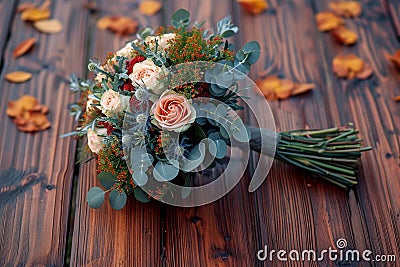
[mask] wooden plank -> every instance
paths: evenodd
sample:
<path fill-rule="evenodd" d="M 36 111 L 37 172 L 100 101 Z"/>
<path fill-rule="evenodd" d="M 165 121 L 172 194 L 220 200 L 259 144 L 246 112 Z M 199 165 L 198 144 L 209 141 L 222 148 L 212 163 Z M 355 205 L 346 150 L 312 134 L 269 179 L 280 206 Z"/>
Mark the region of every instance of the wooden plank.
<path fill-rule="evenodd" d="M 0 109 L 2 118 L 2 126 L 0 130 L 0 160 L 1 164 L 0 183 L 0 266 L 16 265 L 31 266 L 43 265 L 48 266 L 63 266 L 67 243 L 67 231 L 76 146 L 75 140 L 60 139 L 60 135 L 73 130 L 73 121 L 67 110 L 67 106 L 74 98 L 69 92 L 66 81 L 71 72 L 82 74 L 84 58 L 84 43 L 86 39 L 86 24 L 87 12 L 82 9 L 80 1 L 54 1 L 52 8 L 53 17 L 59 19 L 65 27 L 61 34 L 49 35 L 39 33 L 29 24 L 21 21 L 19 14 L 12 25 L 10 38 L 4 56 L 5 64 L 1 74 L 1 92 Z M 49 106 L 50 112 L 48 116 L 52 124 L 51 129 L 35 134 L 20 133 L 6 114 L 7 102 L 18 98 L 25 93 L 36 96 L 40 102 Z M 18 59 L 12 58 L 12 51 L 21 41 L 32 36 L 38 39 L 38 43 L 30 53 Z M 27 70 L 33 73 L 33 78 L 28 82 L 21 84 L 12 84 L 4 81 L 4 73 L 16 70 Z M 10 1 L 2 1 L 2 4 Z"/>
<path fill-rule="evenodd" d="M 94 159 L 88 164 L 81 164 L 78 186 L 74 229 L 72 243 L 71 266 L 107 266 L 111 265 L 126 266 L 156 266 L 160 263 L 161 247 L 160 203 L 143 204 L 135 200 L 133 196 L 129 198 L 127 205 L 122 211 L 116 211 L 111 209 L 106 198 L 106 204 L 98 210 L 90 209 L 86 201 L 86 193 L 91 187 L 100 185 L 96 177 L 96 163 Z M 114 1 L 111 7 L 108 0 L 99 0 L 94 3 L 99 12 L 92 14 L 90 22 L 90 31 L 89 58 L 97 58 L 101 61 L 105 60 L 108 52 L 115 52 L 124 46 L 125 42 L 135 39 L 135 36 L 121 37 L 107 31 L 96 29 L 96 21 L 104 15 L 124 15 L 137 19 L 143 28 L 144 26 L 155 27 L 161 24 L 161 13 L 155 16 L 147 17 L 142 16 L 137 10 L 138 2 L 125 0 Z"/>
<path fill-rule="evenodd" d="M 398 38 L 400 38 L 400 5 L 399 1 L 395 0 L 385 0 L 381 1 L 383 6 L 385 7 L 387 14 L 390 20 L 393 27 L 393 29 L 397 35 Z"/>
<path fill-rule="evenodd" d="M 374 147 L 374 151 L 364 155 L 360 177 L 360 183 L 356 190 L 359 210 L 365 225 L 361 231 L 357 231 L 353 226 L 354 236 L 362 235 L 371 242 L 365 244 L 376 254 L 399 254 L 399 236 L 400 222 L 395 218 L 399 214 L 400 200 L 398 193 L 400 188 L 400 182 L 397 178 L 400 172 L 399 159 L 400 152 L 399 139 L 400 125 L 396 122 L 400 120 L 398 105 L 392 98 L 399 93 L 398 85 L 400 77 L 397 69 L 388 62 L 384 56 L 385 52 L 393 53 L 398 47 L 398 40 L 393 31 L 388 30 L 391 26 L 383 5 L 377 1 L 361 1 L 363 8 L 363 15 L 359 18 L 352 20 L 346 20 L 346 24 L 358 33 L 359 41 L 355 46 L 347 48 L 335 43 L 329 35 L 321 34 L 321 40 L 318 45 L 322 55 L 321 60 L 328 68 L 324 76 L 330 101 L 329 109 L 335 120 L 343 122 L 353 120 L 359 128 L 366 142 Z M 351 53 L 356 53 L 373 67 L 374 75 L 368 81 L 342 81 L 333 75 L 330 67 L 333 57 L 340 53 Z M 314 1 L 317 11 L 329 9 L 326 4 L 320 1 Z"/>
<path fill-rule="evenodd" d="M 0 2 L 0 15 L 1 13 L 0 21 L 0 25 L 2 25 L 2 30 L 0 33 L 0 69 L 3 63 L 3 61 L 5 45 L 9 39 L 8 37 L 9 31 L 11 27 L 13 19 L 15 15 L 15 10 L 16 4 L 19 2 L 16 0 L 13 0 L 9 1 L 4 1 Z"/>

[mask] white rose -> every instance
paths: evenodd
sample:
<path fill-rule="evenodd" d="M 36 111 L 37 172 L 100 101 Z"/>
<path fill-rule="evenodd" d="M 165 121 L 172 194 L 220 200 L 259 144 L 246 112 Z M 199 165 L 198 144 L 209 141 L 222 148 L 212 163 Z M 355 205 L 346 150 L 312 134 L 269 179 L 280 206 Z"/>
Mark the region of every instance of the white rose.
<path fill-rule="evenodd" d="M 116 52 L 116 56 L 121 56 L 127 58 L 129 60 L 137 56 L 137 53 L 133 48 L 131 44 L 133 42 L 128 42 L 125 47 Z"/>
<path fill-rule="evenodd" d="M 159 96 L 166 90 L 163 85 L 159 83 L 158 79 L 166 72 L 165 68 L 161 68 L 155 65 L 151 59 L 147 59 L 142 62 L 136 63 L 133 67 L 132 74 L 129 75 L 130 81 L 131 79 L 133 85 L 137 87 L 137 84 L 142 85 L 143 83 L 150 92 L 152 94 Z"/>
<path fill-rule="evenodd" d="M 156 44 L 156 42 L 158 43 L 158 47 L 164 49 L 168 48 L 170 44 L 169 45 L 168 41 L 174 39 L 176 35 L 173 33 L 169 33 L 159 36 L 150 36 L 146 37 L 145 42 L 149 45 L 150 49 L 151 49 L 155 48 Z"/>
<path fill-rule="evenodd" d="M 87 133 L 88 145 L 90 149 L 93 153 L 98 154 L 103 147 L 104 147 L 103 139 L 104 138 L 98 135 L 106 135 L 107 131 L 105 128 L 98 128 L 94 130 L 90 129 L 89 129 Z"/>
<path fill-rule="evenodd" d="M 100 102 L 100 108 L 104 114 L 108 117 L 110 117 L 119 113 L 125 110 L 128 106 L 130 97 L 121 95 L 117 92 L 114 91 L 110 89 L 110 90 L 106 91 L 103 95 Z"/>

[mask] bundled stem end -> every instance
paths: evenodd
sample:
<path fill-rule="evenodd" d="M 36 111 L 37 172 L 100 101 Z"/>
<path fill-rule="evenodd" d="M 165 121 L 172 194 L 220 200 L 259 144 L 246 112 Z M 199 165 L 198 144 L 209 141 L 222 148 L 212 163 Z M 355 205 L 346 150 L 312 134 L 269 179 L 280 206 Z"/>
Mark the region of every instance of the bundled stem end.
<path fill-rule="evenodd" d="M 351 122 L 346 125 L 347 126 L 320 130 L 298 130 L 279 133 L 279 140 L 277 146 L 275 157 L 282 161 L 299 167 L 315 175 L 344 188 L 348 188 L 357 184 L 357 177 L 361 153 L 372 149 L 372 147 L 363 147 L 362 143 L 362 139 L 358 137 L 358 131 Z"/>

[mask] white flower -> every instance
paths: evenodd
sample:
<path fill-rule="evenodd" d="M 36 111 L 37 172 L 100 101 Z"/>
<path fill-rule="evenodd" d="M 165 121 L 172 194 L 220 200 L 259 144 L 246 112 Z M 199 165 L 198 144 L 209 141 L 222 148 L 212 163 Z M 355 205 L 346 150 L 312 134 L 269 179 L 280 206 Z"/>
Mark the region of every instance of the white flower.
<path fill-rule="evenodd" d="M 136 51 L 133 48 L 131 44 L 132 44 L 132 42 L 128 42 L 125 47 L 116 52 L 116 56 L 119 56 L 127 58 L 127 60 L 129 60 L 137 56 L 138 55 Z M 136 42 L 135 40 L 134 43 Z"/>
<path fill-rule="evenodd" d="M 103 147 L 104 147 L 103 138 L 104 137 L 98 135 L 106 135 L 107 131 L 105 128 L 96 128 L 95 130 L 89 129 L 87 133 L 88 145 L 89 147 L 92 152 L 98 154 Z"/>
<path fill-rule="evenodd" d="M 160 36 L 150 36 L 146 37 L 145 42 L 146 43 L 148 44 L 150 49 L 156 48 L 155 47 L 157 42 L 159 48 L 164 49 L 168 48 L 170 44 L 169 45 L 168 41 L 174 39 L 176 35 L 173 33 L 168 33 Z"/>
<path fill-rule="evenodd" d="M 104 114 L 108 117 L 110 117 L 119 113 L 125 110 L 128 106 L 130 97 L 121 95 L 117 92 L 114 91 L 110 89 L 110 90 L 106 91 L 103 95 L 100 102 L 100 108 Z"/>
<path fill-rule="evenodd" d="M 133 85 L 135 86 L 143 84 L 143 83 L 150 92 L 151 93 L 159 97 L 165 90 L 163 84 L 159 83 L 158 79 L 166 72 L 165 68 L 161 68 L 155 65 L 151 59 L 147 59 L 142 62 L 136 63 L 133 67 L 132 74 L 129 75 Z"/>

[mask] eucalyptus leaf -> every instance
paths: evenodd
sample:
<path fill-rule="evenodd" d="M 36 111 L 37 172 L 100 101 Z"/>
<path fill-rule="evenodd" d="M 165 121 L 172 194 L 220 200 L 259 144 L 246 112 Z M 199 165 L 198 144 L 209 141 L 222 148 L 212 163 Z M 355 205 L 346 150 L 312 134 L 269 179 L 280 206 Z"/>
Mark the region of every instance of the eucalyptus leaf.
<path fill-rule="evenodd" d="M 161 182 L 170 181 L 174 179 L 178 174 L 179 173 L 179 169 L 174 166 L 170 164 L 159 161 L 154 168 L 153 173 L 154 178 L 158 181 Z"/>
<path fill-rule="evenodd" d="M 134 171 L 132 177 L 136 185 L 140 186 L 144 186 L 148 181 L 148 176 L 146 172 L 142 171 Z"/>
<path fill-rule="evenodd" d="M 102 186 L 107 190 L 113 187 L 115 183 L 116 182 L 118 181 L 117 176 L 113 174 L 108 172 L 102 172 L 98 174 L 97 177 L 99 180 Z"/>
<path fill-rule="evenodd" d="M 120 192 L 115 191 L 117 190 L 112 190 L 114 191 L 111 191 L 109 201 L 112 208 L 116 210 L 120 210 L 123 209 L 126 204 L 127 200 L 127 196 L 125 192 L 124 191 Z"/>
<path fill-rule="evenodd" d="M 101 207 L 101 206 L 104 202 L 105 193 L 101 188 L 97 187 L 93 187 L 88 191 L 87 195 L 87 199 L 88 205 L 92 208 L 97 209 Z"/>
<path fill-rule="evenodd" d="M 146 203 L 150 202 L 151 200 L 146 193 L 147 192 L 145 192 L 139 187 L 135 187 L 133 191 L 134 191 L 134 195 L 137 200 L 141 202 Z"/>

